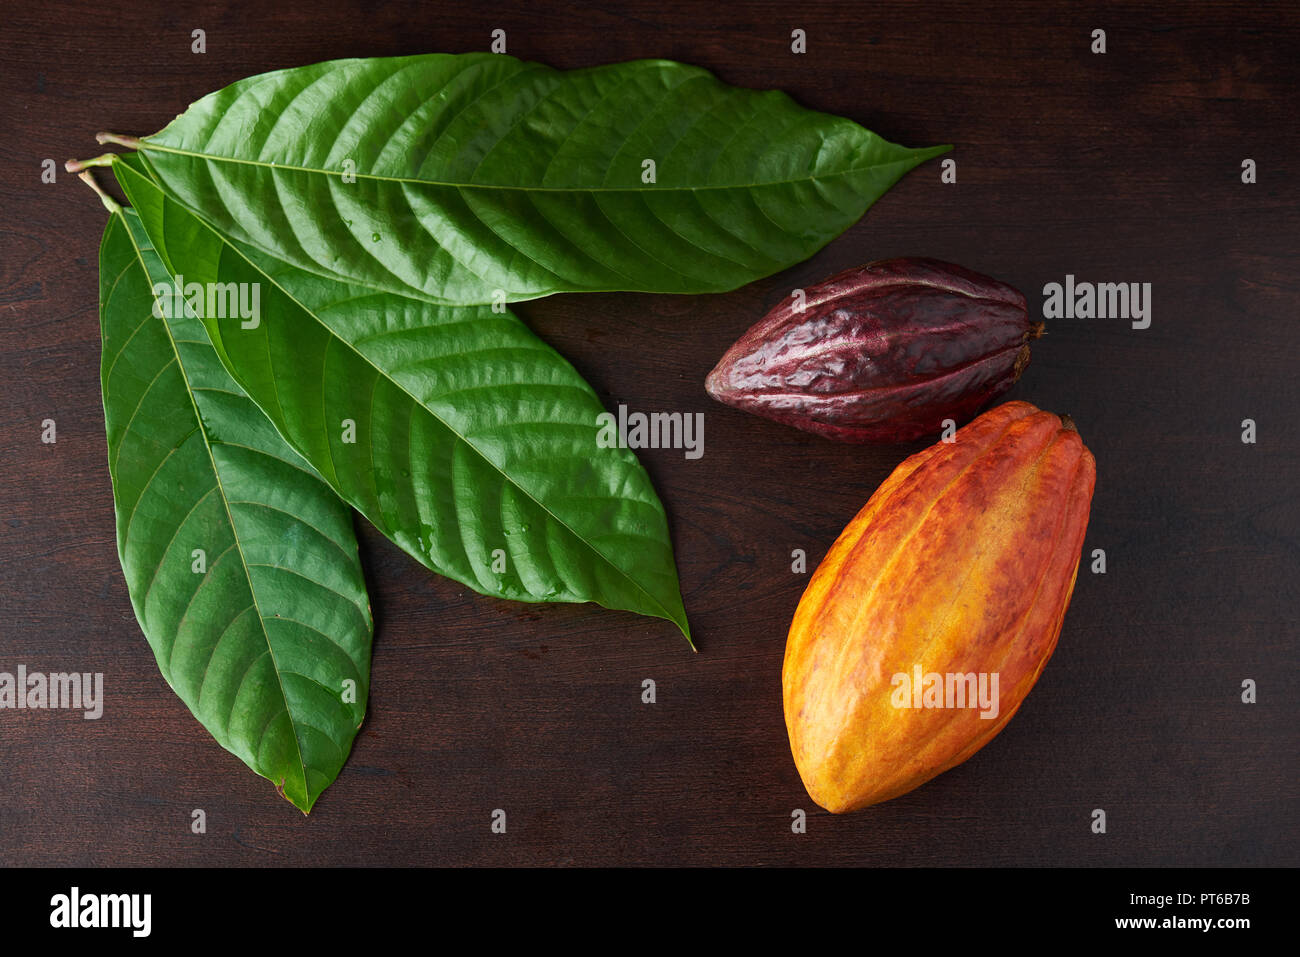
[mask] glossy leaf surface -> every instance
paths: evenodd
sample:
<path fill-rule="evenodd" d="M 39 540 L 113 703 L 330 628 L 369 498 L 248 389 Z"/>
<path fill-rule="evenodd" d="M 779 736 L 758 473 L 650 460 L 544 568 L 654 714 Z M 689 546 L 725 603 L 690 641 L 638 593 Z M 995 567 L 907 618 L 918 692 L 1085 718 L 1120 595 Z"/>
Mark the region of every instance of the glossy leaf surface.
<path fill-rule="evenodd" d="M 566 291 L 623 290 L 682 293 L 727 291 L 804 260 L 861 217 L 870 205 L 911 168 L 949 148 L 907 149 L 888 142 L 848 119 L 804 109 L 780 91 L 760 92 L 727 86 L 703 69 L 666 60 L 641 60 L 565 72 L 503 55 L 473 53 L 341 60 L 252 76 L 205 97 L 141 145 L 166 188 L 223 233 L 315 274 L 448 304 L 489 304 L 496 289 L 510 302 Z"/>
<path fill-rule="evenodd" d="M 101 245 L 102 383 L 120 559 L 135 612 L 165 679 L 213 736 L 306 813 L 338 774 L 363 717 L 368 693 L 372 621 L 349 510 L 282 438 L 225 371 L 197 318 L 154 297 L 171 279 L 133 211 L 124 209 L 110 216 Z"/>
<path fill-rule="evenodd" d="M 527 601 L 590 602 L 672 620 L 689 638 L 662 504 L 634 454 L 623 448 L 603 448 L 598 440 L 603 409 L 594 392 L 568 363 L 511 314 L 484 308 L 452 308 L 327 280 L 233 243 L 166 194 L 133 158 L 115 161 L 114 169 L 169 271 L 191 281 L 260 289 L 261 320 L 252 328 L 238 316 L 204 316 L 205 326 L 226 367 L 290 443 L 338 493 L 392 540 L 431 569 L 487 595 Z"/>

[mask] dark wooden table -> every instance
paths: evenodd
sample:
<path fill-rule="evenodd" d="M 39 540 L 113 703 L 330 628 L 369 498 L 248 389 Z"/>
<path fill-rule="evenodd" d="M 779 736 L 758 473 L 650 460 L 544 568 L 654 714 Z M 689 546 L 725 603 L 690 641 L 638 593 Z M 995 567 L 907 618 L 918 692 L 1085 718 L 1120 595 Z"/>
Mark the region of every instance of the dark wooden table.
<path fill-rule="evenodd" d="M 97 722 L 66 712 L 0 711 L 0 864 L 1297 865 L 1300 580 L 1299 205 L 1300 11 L 1292 4 L 1141 4 L 1094 13 L 1074 4 L 873 3 L 564 4 L 367 4 L 112 3 L 15 4 L 1 31 L 0 291 L 0 669 L 103 671 L 108 704 Z M 337 57 L 487 49 L 493 28 L 506 29 L 510 53 L 565 68 L 657 55 L 706 66 L 734 85 L 784 89 L 805 105 L 850 117 L 906 145 L 954 142 L 959 181 L 943 185 L 937 162 L 910 174 L 856 225 L 809 262 L 728 296 L 568 295 L 520 305 L 519 314 L 580 369 L 611 407 L 706 412 L 705 455 L 694 462 L 671 450 L 641 452 L 669 513 L 687 606 L 701 650 L 694 656 L 668 623 L 582 606 L 532 606 L 489 600 L 430 574 L 358 520 L 377 624 L 370 712 L 344 772 L 306 819 L 211 739 L 162 681 L 132 612 L 117 560 L 99 389 L 96 254 L 105 212 L 61 161 L 96 154 L 95 131 L 153 132 L 200 95 L 249 74 Z M 1099 465 L 1086 550 L 1105 549 L 1107 573 L 1081 572 L 1057 652 L 1016 719 L 973 759 L 908 795 L 853 816 L 831 817 L 807 798 L 786 747 L 779 677 L 786 630 L 807 577 L 791 573 L 791 550 L 805 548 L 812 564 L 910 447 L 877 449 L 838 445 L 712 404 L 701 383 L 728 344 L 789 290 L 867 260 L 910 254 L 950 259 L 1018 285 L 1040 309 L 1045 283 L 1078 280 L 1152 283 L 1151 328 L 1102 319 L 1054 321 L 1012 396 L 1074 416 Z M 808 54 L 789 52 L 791 29 L 807 30 Z M 657 682 L 657 704 L 641 704 L 642 679 Z M 490 813 L 506 809 L 508 833 L 492 834 Z M 795 808 L 808 810 L 807 834 L 791 833 Z M 1258 704 L 1240 702 L 1244 679 L 1258 683 Z M 190 833 L 194 808 L 206 811 L 207 834 Z M 43 159 L 59 164 L 57 183 L 41 183 Z M 56 420 L 57 443 L 40 442 L 42 420 Z M 191 53 L 193 29 L 206 30 L 207 53 Z M 1106 53 L 1091 53 L 1093 29 L 1106 30 Z M 1242 183 L 1242 160 L 1255 160 L 1257 183 Z M 1090 830 L 1095 808 L 1107 813 L 1105 835 Z M 1257 422 L 1257 443 L 1241 441 L 1246 418 Z"/>

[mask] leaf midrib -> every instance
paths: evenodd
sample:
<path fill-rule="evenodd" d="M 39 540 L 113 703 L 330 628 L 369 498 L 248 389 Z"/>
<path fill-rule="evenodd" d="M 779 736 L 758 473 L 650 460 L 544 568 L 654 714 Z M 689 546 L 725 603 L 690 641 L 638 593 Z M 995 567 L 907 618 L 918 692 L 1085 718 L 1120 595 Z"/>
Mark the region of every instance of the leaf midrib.
<path fill-rule="evenodd" d="M 306 776 L 306 767 L 297 730 L 298 722 L 295 718 L 281 676 L 281 671 L 266 624 L 266 620 L 249 570 L 250 566 L 241 541 L 221 475 L 197 404 L 186 368 L 168 322 L 163 318 L 161 323 L 166 332 L 178 368 L 183 378 L 185 386 L 212 469 L 218 492 L 229 523 L 259 623 L 272 663 L 285 712 L 291 723 L 295 748 L 298 758 L 297 765 L 300 770 L 304 798 L 309 808 L 312 803 Z M 119 210 L 123 225 L 146 279 L 151 279 L 142 251 L 126 219 L 126 213 Z M 154 292 L 151 284 L 151 299 Z"/>
<path fill-rule="evenodd" d="M 691 186 L 670 186 L 648 185 L 621 187 L 572 187 L 514 186 L 495 184 L 445 181 L 336 170 L 240 158 L 160 145 L 146 138 L 141 141 L 141 151 L 165 152 L 202 160 L 252 166 L 269 170 L 280 170 L 338 177 L 346 175 L 356 178 L 407 185 L 419 185 L 461 190 L 490 190 L 531 193 L 635 193 L 694 192 L 720 190 L 747 190 L 806 183 L 833 177 L 870 172 L 887 167 L 912 163 L 916 153 L 945 149 L 939 146 L 909 150 L 909 155 L 898 159 L 793 179 L 749 183 Z"/>

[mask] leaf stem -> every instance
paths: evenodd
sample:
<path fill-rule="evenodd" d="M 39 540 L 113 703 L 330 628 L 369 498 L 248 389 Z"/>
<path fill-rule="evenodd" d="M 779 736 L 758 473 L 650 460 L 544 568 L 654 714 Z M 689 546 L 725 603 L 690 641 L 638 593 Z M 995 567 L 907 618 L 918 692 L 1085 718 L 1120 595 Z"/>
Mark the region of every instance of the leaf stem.
<path fill-rule="evenodd" d="M 65 169 L 69 172 L 78 173 L 90 167 L 101 166 L 110 166 L 115 154 L 107 153 L 90 159 L 84 160 L 69 159 L 65 163 Z"/>
<path fill-rule="evenodd" d="M 104 206 L 108 209 L 110 213 L 118 213 L 122 211 L 122 207 L 109 195 L 101 188 L 89 170 L 81 170 L 78 174 L 80 179 L 88 185 L 97 194 Z M 69 161 L 70 164 L 75 161 Z"/>
<path fill-rule="evenodd" d="M 96 139 L 99 144 L 111 144 L 118 145 L 133 150 L 139 150 L 142 145 L 141 139 L 137 137 L 121 135 L 102 131 L 96 134 Z"/>

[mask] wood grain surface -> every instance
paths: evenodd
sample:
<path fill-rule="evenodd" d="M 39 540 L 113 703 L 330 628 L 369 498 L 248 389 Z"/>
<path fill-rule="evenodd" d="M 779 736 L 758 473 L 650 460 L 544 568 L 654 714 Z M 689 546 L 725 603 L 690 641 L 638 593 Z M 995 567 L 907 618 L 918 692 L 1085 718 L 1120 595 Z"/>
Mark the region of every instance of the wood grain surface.
<path fill-rule="evenodd" d="M 97 722 L 66 711 L 0 711 L 0 863 L 7 865 L 1300 865 L 1298 725 L 1300 255 L 1300 10 L 1295 4 L 831 3 L 370 4 L 110 2 L 8 4 L 0 32 L 0 337 L 0 669 L 104 672 L 106 711 Z M 132 613 L 116 554 L 98 370 L 97 249 L 105 211 L 61 162 L 98 153 L 96 130 L 151 133 L 203 94 L 249 74 L 333 58 L 486 49 L 493 29 L 506 29 L 510 54 L 567 68 L 650 56 L 707 66 L 732 85 L 784 89 L 806 106 L 847 116 L 907 146 L 953 142 L 958 182 L 944 185 L 936 161 L 907 176 L 856 225 L 807 263 L 726 296 L 570 295 L 521 304 L 517 312 L 586 376 L 610 408 L 706 413 L 704 457 L 656 449 L 640 453 L 668 509 L 687 607 L 701 652 L 693 655 L 669 623 L 586 607 L 492 601 L 433 575 L 357 520 L 377 624 L 370 712 L 343 773 L 306 819 L 207 735 L 163 681 Z M 1107 573 L 1081 572 L 1056 654 L 1015 720 L 973 759 L 908 795 L 852 816 L 831 817 L 806 797 L 789 753 L 781 711 L 780 672 L 786 630 L 808 576 L 791 573 L 792 550 L 805 549 L 811 568 L 894 465 L 925 443 L 889 449 L 838 445 L 711 403 L 702 380 L 729 344 L 789 290 L 867 261 L 904 254 L 948 259 L 1017 285 L 1039 311 L 1046 282 L 1151 282 L 1152 325 L 1140 331 L 1121 319 L 1055 320 L 1011 396 L 1072 416 L 1098 461 L 1098 481 L 1084 553 L 1105 549 Z M 792 29 L 807 30 L 808 53 L 790 53 Z M 1258 704 L 1240 702 L 1244 679 L 1258 683 Z M 492 810 L 507 811 L 507 834 L 491 833 Z M 792 833 L 792 810 L 808 811 L 807 834 Z M 191 30 L 206 30 L 207 53 L 191 53 Z M 190 833 L 193 809 L 206 811 L 207 833 Z M 40 181 L 45 158 L 59 164 L 57 183 Z M 42 420 L 56 420 L 57 443 L 41 442 Z M 643 679 L 656 681 L 657 703 L 641 703 Z M 1106 30 L 1107 52 L 1090 52 L 1096 28 Z M 1107 812 L 1106 834 L 1090 830 L 1096 808 Z M 1242 183 L 1244 159 L 1257 163 L 1257 183 Z M 1257 422 L 1257 443 L 1241 441 L 1246 418 Z"/>

